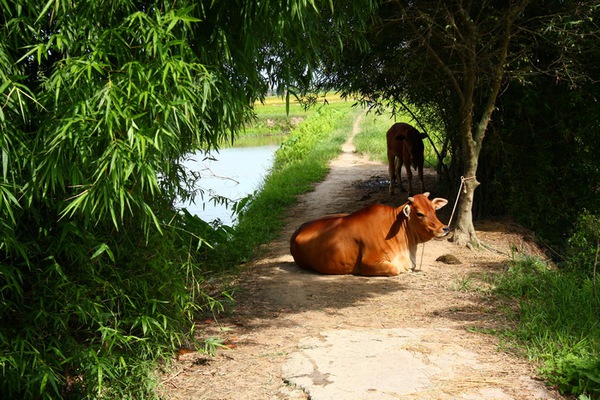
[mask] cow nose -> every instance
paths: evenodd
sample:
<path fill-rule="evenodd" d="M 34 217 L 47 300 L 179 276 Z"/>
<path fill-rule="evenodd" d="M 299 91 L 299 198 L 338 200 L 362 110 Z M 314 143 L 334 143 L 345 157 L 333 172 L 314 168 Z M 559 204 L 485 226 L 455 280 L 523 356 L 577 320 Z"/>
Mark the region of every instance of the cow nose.
<path fill-rule="evenodd" d="M 443 235 L 441 236 L 445 236 L 449 234 L 450 230 L 451 229 L 447 226 L 446 226 L 442 228 L 443 232 Z"/>

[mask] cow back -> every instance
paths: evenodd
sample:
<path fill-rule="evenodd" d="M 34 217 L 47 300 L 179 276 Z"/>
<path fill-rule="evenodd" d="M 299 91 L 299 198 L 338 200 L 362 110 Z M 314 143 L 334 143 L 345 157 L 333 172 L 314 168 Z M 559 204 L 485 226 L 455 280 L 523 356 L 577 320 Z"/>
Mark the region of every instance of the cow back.
<path fill-rule="evenodd" d="M 424 163 L 424 147 L 423 138 L 427 136 L 421 133 L 415 128 L 409 124 L 405 123 L 394 123 L 387 132 L 386 135 L 387 148 L 388 154 L 392 154 L 411 165 L 416 169 L 418 167 L 422 167 Z"/>

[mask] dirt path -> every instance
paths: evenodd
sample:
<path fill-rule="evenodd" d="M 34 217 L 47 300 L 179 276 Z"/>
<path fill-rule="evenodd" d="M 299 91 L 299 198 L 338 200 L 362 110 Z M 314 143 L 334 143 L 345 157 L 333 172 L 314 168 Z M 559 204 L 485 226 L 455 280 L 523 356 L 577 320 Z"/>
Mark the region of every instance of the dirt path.
<path fill-rule="evenodd" d="M 192 353 L 182 355 L 173 372 L 164 379 L 168 398 L 177 399 L 333 399 L 563 399 L 536 379 L 534 369 L 523 360 L 498 350 L 498 341 L 492 336 L 477 332 L 499 326 L 497 306 L 492 299 L 467 288 L 485 288 L 485 283 L 479 279 L 485 274 L 501 271 L 512 246 L 530 252 L 536 252 L 524 233 L 514 226 L 488 222 L 476 225 L 480 239 L 499 251 L 472 251 L 455 246 L 445 240 L 428 242 L 421 257 L 421 247 L 417 252 L 420 271 L 389 278 L 369 278 L 353 276 L 324 276 L 303 271 L 296 267 L 289 253 L 289 236 L 303 221 L 326 214 L 354 211 L 376 201 L 397 206 L 407 201 L 405 193 L 391 197 L 387 192 L 387 166 L 367 160 L 356 155 L 350 138 L 339 157 L 331 163 L 331 171 L 326 180 L 316 186 L 315 191 L 303 195 L 288 217 L 282 236 L 265 247 L 264 256 L 245 266 L 240 277 L 236 308 L 233 313 L 214 322 L 200 324 L 207 336 L 217 336 L 225 340 L 230 349 L 221 350 L 215 358 Z M 336 376 L 327 368 L 346 359 L 357 379 L 367 377 L 367 385 L 350 393 L 349 388 L 335 387 Z M 311 360 L 313 373 L 305 376 L 290 371 L 290 364 L 299 359 Z M 380 388 L 382 383 L 399 381 L 406 376 L 414 385 L 404 389 Z M 371 378 L 372 369 L 390 361 L 389 374 Z M 444 254 L 454 254 L 462 264 L 450 265 L 435 260 Z M 379 347 L 364 358 L 350 357 L 373 344 Z M 455 199 L 450 199 L 450 204 L 440 212 L 440 220 L 447 221 Z M 408 366 L 399 358 L 388 360 L 394 351 L 401 352 L 410 359 Z M 435 175 L 429 170 L 426 176 L 426 188 L 435 188 Z M 312 352 L 326 347 L 330 359 Z M 418 379 L 410 378 L 415 370 L 420 372 Z M 358 132 L 360 119 L 355 122 L 354 133 Z M 346 395 L 338 395 L 344 388 Z"/>

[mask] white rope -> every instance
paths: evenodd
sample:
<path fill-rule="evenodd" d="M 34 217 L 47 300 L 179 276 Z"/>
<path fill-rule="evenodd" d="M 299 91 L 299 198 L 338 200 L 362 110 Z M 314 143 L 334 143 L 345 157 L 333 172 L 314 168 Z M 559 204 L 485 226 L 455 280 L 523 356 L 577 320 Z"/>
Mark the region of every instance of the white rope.
<path fill-rule="evenodd" d="M 463 178 L 465 177 L 461 176 L 461 183 L 453 209 L 450 219 L 447 225 L 448 227 L 450 226 L 456 209 L 461 192 L 463 189 L 465 181 L 474 179 L 477 177 L 473 176 L 468 178 Z M 422 249 L 419 266 L 418 270 L 421 270 L 424 256 L 424 251 L 425 243 L 422 243 Z M 416 264 L 411 271 L 417 271 L 416 266 Z M 466 194 L 467 193 L 466 188 L 464 188 L 464 193 Z"/>
<path fill-rule="evenodd" d="M 450 226 L 452 222 L 454 215 L 459 199 L 461 192 L 463 189 L 465 181 L 474 179 L 477 177 L 473 176 L 468 178 L 463 178 L 465 177 L 461 176 L 461 184 L 458 191 L 454 207 L 453 208 L 451 216 L 449 221 L 447 225 Z M 466 194 L 467 193 L 466 188 L 464 188 L 464 193 Z"/>

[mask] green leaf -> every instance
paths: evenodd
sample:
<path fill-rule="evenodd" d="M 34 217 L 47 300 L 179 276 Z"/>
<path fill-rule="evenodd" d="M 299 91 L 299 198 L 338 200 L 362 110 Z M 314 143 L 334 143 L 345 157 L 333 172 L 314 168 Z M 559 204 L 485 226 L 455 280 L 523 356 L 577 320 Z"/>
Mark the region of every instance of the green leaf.
<path fill-rule="evenodd" d="M 109 257 L 109 259 L 113 262 L 115 262 L 114 254 L 112 252 L 109 246 L 104 243 L 103 243 L 99 245 L 94 253 L 90 258 L 92 260 L 98 257 L 102 254 L 106 253 Z"/>

